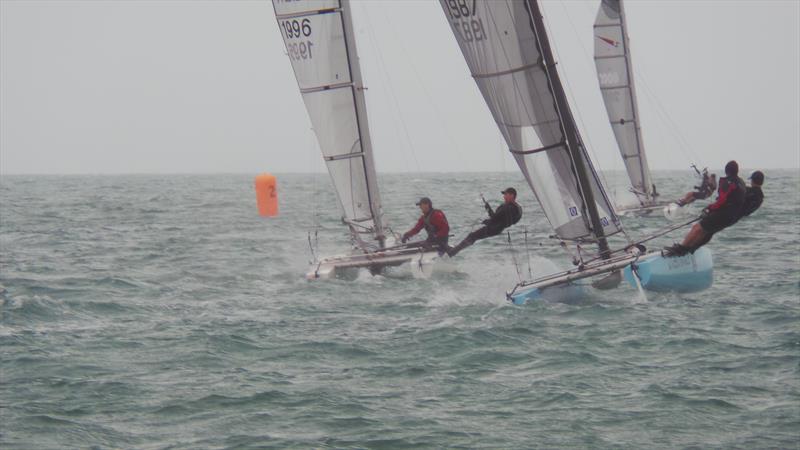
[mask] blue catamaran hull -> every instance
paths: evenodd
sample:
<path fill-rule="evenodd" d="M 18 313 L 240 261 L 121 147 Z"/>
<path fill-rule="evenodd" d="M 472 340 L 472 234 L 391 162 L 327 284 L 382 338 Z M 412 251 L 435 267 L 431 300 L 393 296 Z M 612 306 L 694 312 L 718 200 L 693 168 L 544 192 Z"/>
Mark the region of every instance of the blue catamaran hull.
<path fill-rule="evenodd" d="M 520 305 L 529 301 L 553 297 L 557 298 L 566 296 L 570 297 L 582 293 L 574 282 L 578 280 L 610 273 L 622 269 L 625 279 L 635 288 L 637 284 L 636 276 L 644 289 L 659 292 L 696 292 L 709 288 L 713 283 L 713 259 L 710 250 L 704 247 L 694 253 L 679 257 L 666 257 L 657 252 L 642 255 L 633 254 L 620 256 L 579 269 L 575 269 L 546 277 L 537 281 L 518 285 L 507 297 L 515 304 Z"/>
<path fill-rule="evenodd" d="M 679 257 L 667 257 L 659 256 L 634 263 L 624 269 L 624 276 L 631 286 L 637 287 L 634 277 L 638 275 L 639 281 L 645 289 L 657 292 L 696 292 L 709 288 L 713 283 L 713 258 L 710 250 L 702 246 L 694 253 Z"/>
<path fill-rule="evenodd" d="M 588 289 L 583 285 L 571 283 L 543 288 L 534 288 L 522 291 L 517 294 L 510 296 L 512 303 L 516 305 L 523 305 L 529 301 L 533 301 L 547 299 L 548 301 L 561 302 L 567 302 L 574 301 L 587 295 Z"/>

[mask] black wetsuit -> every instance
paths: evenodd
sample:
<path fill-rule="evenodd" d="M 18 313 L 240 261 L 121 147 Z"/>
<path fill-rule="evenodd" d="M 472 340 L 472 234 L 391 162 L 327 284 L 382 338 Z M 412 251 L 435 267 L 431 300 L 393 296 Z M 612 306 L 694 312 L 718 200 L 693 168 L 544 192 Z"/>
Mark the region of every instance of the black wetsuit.
<path fill-rule="evenodd" d="M 762 190 L 760 186 L 752 186 L 747 188 L 745 196 L 744 204 L 742 208 L 741 213 L 738 220 L 742 218 L 750 215 L 754 212 L 760 207 L 763 202 L 764 195 Z"/>
<path fill-rule="evenodd" d="M 487 205 L 487 211 L 490 217 L 483 221 L 484 226 L 471 233 L 461 242 L 447 253 L 452 257 L 465 247 L 472 245 L 475 241 L 498 235 L 506 228 L 511 226 L 519 221 L 522 216 L 522 208 L 515 202 L 501 204 L 494 212 Z"/>

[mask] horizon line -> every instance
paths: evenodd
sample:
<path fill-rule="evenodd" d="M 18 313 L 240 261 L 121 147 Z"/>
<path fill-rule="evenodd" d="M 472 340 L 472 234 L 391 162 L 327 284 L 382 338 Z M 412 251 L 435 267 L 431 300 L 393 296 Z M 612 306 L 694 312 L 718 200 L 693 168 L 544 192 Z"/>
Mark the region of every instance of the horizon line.
<path fill-rule="evenodd" d="M 0 176 L 115 176 L 148 175 L 242 175 L 266 173 L 289 175 L 327 175 L 327 171 L 310 171 L 306 172 L 290 171 L 271 171 L 252 171 L 188 172 L 94 172 L 0 172 Z M 404 175 L 411 174 L 460 174 L 521 173 L 517 170 L 466 170 L 462 171 L 380 171 L 376 173 L 389 175 L 400 174 Z M 745 167 L 744 170 L 800 170 L 800 166 L 795 167 L 775 167 L 753 168 Z M 685 169 L 650 169 L 654 172 L 694 171 L 690 167 Z M 624 168 L 599 170 L 601 172 L 625 172 Z M 717 169 L 713 168 L 710 170 L 718 170 L 722 172 L 722 168 Z"/>

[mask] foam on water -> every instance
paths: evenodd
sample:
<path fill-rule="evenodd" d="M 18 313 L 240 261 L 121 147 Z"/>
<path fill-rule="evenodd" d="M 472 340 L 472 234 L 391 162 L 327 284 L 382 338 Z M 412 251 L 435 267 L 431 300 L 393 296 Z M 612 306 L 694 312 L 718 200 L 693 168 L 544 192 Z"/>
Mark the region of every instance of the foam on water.
<path fill-rule="evenodd" d="M 282 216 L 267 220 L 256 216 L 251 176 L 2 177 L 0 184 L 0 362 L 2 366 L 0 448 L 76 448 L 429 447 L 508 448 L 553 447 L 796 447 L 800 425 L 800 314 L 799 207 L 800 172 L 768 171 L 765 204 L 755 215 L 718 234 L 710 243 L 716 261 L 714 287 L 695 294 L 649 294 L 645 302 L 632 287 L 551 298 L 519 307 L 505 300 L 505 292 L 529 273 L 521 226 L 527 226 L 533 276 L 570 268 L 569 256 L 548 241 L 549 227 L 519 174 L 464 174 L 419 176 L 416 186 L 403 175 L 381 175 L 384 208 L 394 230 L 410 229 L 418 217 L 413 201 L 426 194 L 446 213 L 458 243 L 484 214 L 478 191 L 497 205 L 501 188 L 516 186 L 526 215 L 512 234 L 517 268 L 504 235 L 476 243 L 422 281 L 401 268 L 376 277 L 364 269 L 331 281 L 305 281 L 310 255 L 306 233 L 318 231 L 322 256 L 347 252 L 348 235 L 340 222 L 333 193 L 310 175 L 278 176 Z M 655 177 L 666 198 L 678 198 L 694 181 L 690 173 L 662 172 Z M 623 218 L 627 232 L 639 237 L 668 224 L 663 218 Z M 658 248 L 680 238 L 676 234 L 650 244 Z"/>

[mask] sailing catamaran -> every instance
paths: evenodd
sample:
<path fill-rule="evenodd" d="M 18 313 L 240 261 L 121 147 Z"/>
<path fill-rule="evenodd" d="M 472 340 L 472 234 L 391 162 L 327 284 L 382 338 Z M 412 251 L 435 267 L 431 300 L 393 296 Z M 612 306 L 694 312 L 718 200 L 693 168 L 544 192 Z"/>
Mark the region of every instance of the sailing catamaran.
<path fill-rule="evenodd" d="M 397 240 L 387 225 L 382 209 L 368 125 L 364 89 L 354 36 L 350 0 L 272 0 L 275 14 L 298 85 L 326 164 L 342 213 L 342 222 L 348 226 L 354 247 L 350 254 L 325 258 L 315 258 L 307 275 L 308 279 L 329 278 L 339 269 L 364 267 L 376 273 L 386 267 L 410 263 L 414 276 L 428 276 L 440 255 L 434 250 L 393 245 Z"/>
<path fill-rule="evenodd" d="M 599 85 L 607 112 L 631 185 L 630 190 L 637 198 L 638 205 L 631 207 L 618 207 L 617 211 L 621 214 L 645 215 L 664 206 L 669 202 L 659 202 L 656 188 L 653 183 L 644 148 L 637 102 L 626 21 L 623 5 L 620 0 L 601 0 L 595 22 L 594 57 Z"/>
<path fill-rule="evenodd" d="M 603 275 L 593 286 L 602 289 L 615 288 L 621 281 L 620 269 L 625 269 L 627 281 L 654 290 L 694 291 L 709 287 L 713 277 L 711 253 L 703 247 L 692 255 L 666 260 L 657 252 L 647 253 L 643 244 L 629 241 L 622 249 L 611 250 L 607 238 L 624 231 L 592 164 L 578 130 L 561 83 L 537 0 L 440 0 L 468 66 L 511 152 L 555 232 L 555 237 L 565 244 L 576 244 L 576 268 L 544 277 L 518 283 L 506 296 L 517 304 L 540 296 L 545 288 L 565 285 L 577 280 Z M 585 258 L 581 248 L 587 244 L 597 244 L 598 252 Z"/>

